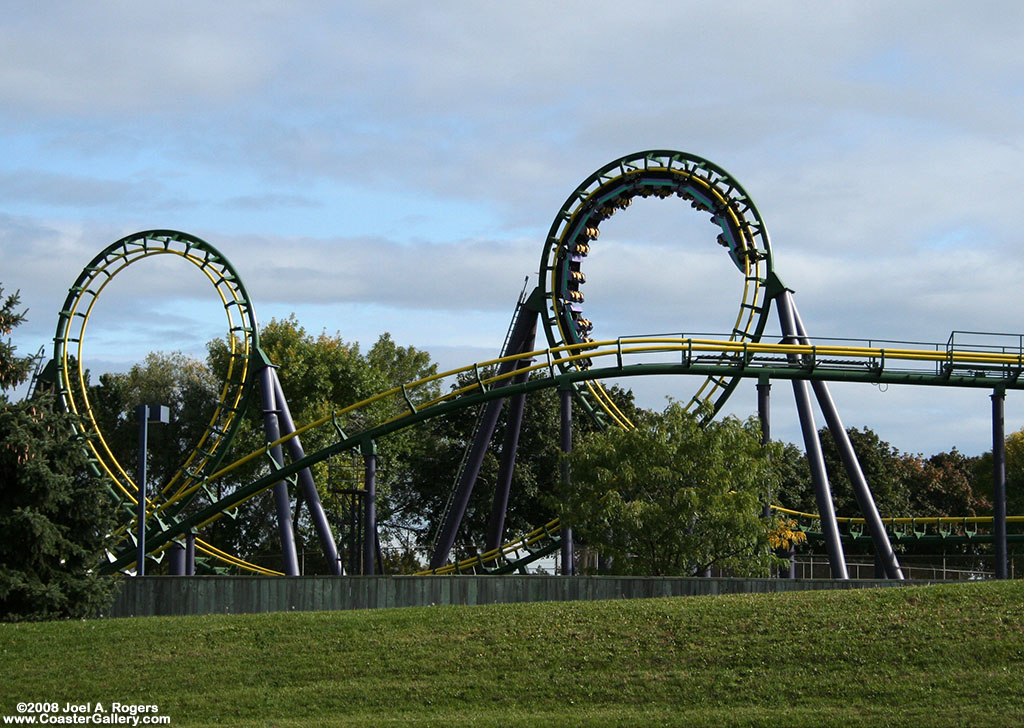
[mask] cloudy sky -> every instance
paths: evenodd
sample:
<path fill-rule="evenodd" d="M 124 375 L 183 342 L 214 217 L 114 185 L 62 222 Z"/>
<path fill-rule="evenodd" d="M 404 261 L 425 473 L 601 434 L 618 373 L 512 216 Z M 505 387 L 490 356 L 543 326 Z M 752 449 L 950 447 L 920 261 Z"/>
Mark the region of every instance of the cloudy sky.
<path fill-rule="evenodd" d="M 561 204 L 580 181 L 607 161 L 648 148 L 678 149 L 709 158 L 736 177 L 756 201 L 771 234 L 778 274 L 791 288 L 811 336 L 945 342 L 952 329 L 1022 333 L 1024 318 L 1015 303 L 1023 265 L 1024 208 L 1019 201 L 1024 164 L 1024 7 L 1016 2 L 733 2 L 509 2 L 125 2 L 6 2 L 0 19 L 0 284 L 21 291 L 31 319 L 14 340 L 26 354 L 49 344 L 67 288 L 94 254 L 126 234 L 152 228 L 184 229 L 221 249 L 240 270 L 263 320 L 295 314 L 310 331 L 326 330 L 367 346 L 386 330 L 400 343 L 429 349 L 444 368 L 496 356 L 525 276 L 535 282 L 544 236 Z M 588 262 L 588 307 L 600 338 L 645 332 L 726 330 L 735 314 L 741 284 L 705 219 L 681 203 L 648 201 L 607 222 Z M 114 282 L 90 325 L 87 352 L 92 369 L 125 368 L 154 348 L 202 354 L 204 342 L 223 333 L 223 313 L 197 270 L 148 260 Z M 846 425 L 871 427 L 901 450 L 930 453 L 956 447 L 973 454 L 990 448 L 989 397 L 986 391 L 845 386 L 833 388 Z M 692 380 L 630 381 L 646 406 L 690 395 Z M 778 383 L 772 392 L 776 435 L 798 439 L 790 387 Z M 1024 395 L 1007 398 L 1007 429 L 1024 426 Z M 745 415 L 755 408 L 752 383 L 737 394 L 732 410 Z"/>

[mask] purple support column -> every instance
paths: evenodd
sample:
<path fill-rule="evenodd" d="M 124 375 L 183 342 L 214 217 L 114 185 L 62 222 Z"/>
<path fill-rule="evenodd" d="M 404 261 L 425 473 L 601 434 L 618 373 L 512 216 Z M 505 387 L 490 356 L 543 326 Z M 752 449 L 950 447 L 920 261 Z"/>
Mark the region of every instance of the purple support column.
<path fill-rule="evenodd" d="M 761 444 L 766 445 L 771 441 L 770 424 L 770 395 L 771 385 L 769 380 L 766 376 L 762 376 L 757 385 L 758 409 L 758 415 L 761 427 Z"/>
<path fill-rule="evenodd" d="M 827 551 L 833 579 L 849 579 L 823 456 L 811 405 L 808 383 L 804 380 L 794 379 L 792 383 L 806 452 L 809 463 Z M 799 340 L 790 291 L 784 290 L 776 299 L 783 335 L 788 343 L 795 343 Z"/>
<path fill-rule="evenodd" d="M 178 576 L 182 576 L 186 574 L 186 556 L 185 547 L 177 543 L 173 543 L 167 548 L 168 556 L 168 571 L 169 575 Z"/>
<path fill-rule="evenodd" d="M 145 526 L 147 507 L 147 462 L 148 428 L 147 405 L 136 406 L 136 418 L 139 425 L 138 444 L 137 495 L 137 559 L 136 576 L 145 576 L 146 545 L 145 540 Z"/>
<path fill-rule="evenodd" d="M 511 399 L 509 414 L 503 441 L 501 458 L 489 525 L 486 547 L 488 551 L 497 548 L 501 545 L 512 480 L 514 472 L 516 454 L 525 404 L 525 394 L 519 394 Z"/>
<path fill-rule="evenodd" d="M 771 383 L 767 376 L 762 376 L 757 383 L 758 415 L 761 427 L 761 444 L 766 445 L 771 442 L 770 410 L 770 397 Z M 795 550 L 790 546 L 787 555 L 789 562 L 788 568 L 778 574 L 779 578 L 791 578 L 794 568 L 793 559 Z M 772 493 L 769 486 L 763 511 L 763 516 L 766 520 L 771 517 Z"/>
<path fill-rule="evenodd" d="M 996 389 L 992 395 L 993 471 L 993 496 L 995 571 L 995 578 L 1000 579 L 1009 579 L 1008 570 L 1006 476 L 1004 408 L 1005 396 L 1005 389 Z"/>
<path fill-rule="evenodd" d="M 332 575 L 341 575 L 341 566 L 335 541 L 310 470 L 306 468 L 298 473 L 298 483 L 301 488 L 312 519 L 326 561 Z M 294 433 L 296 429 L 281 385 L 276 373 L 271 370 L 273 377 L 276 401 L 279 411 L 282 434 L 287 435 Z M 291 459 L 296 461 L 306 457 L 298 435 L 286 441 Z"/>
<path fill-rule="evenodd" d="M 812 387 L 851 483 L 855 498 L 867 524 L 874 548 L 888 578 L 896 580 L 904 580 L 900 565 L 876 506 L 873 496 L 850 440 L 826 383 L 821 381 L 813 381 Z M 792 309 L 801 344 L 810 343 L 798 312 L 793 304 Z"/>
<path fill-rule="evenodd" d="M 195 576 L 195 536 L 190 529 L 186 536 L 186 555 L 185 574 L 188 576 Z"/>
<path fill-rule="evenodd" d="M 285 574 L 289 576 L 298 576 L 300 572 L 294 535 L 289 494 L 286 482 L 280 481 L 273 488 L 277 514 L 279 536 L 281 540 Z M 268 363 L 259 372 L 260 390 L 264 416 L 264 427 L 268 442 L 274 442 L 281 438 L 276 401 L 273 370 Z M 271 457 L 279 466 L 283 466 L 283 455 L 281 446 L 277 445 L 271 448 Z"/>
<path fill-rule="evenodd" d="M 570 455 L 572 448 L 572 392 L 571 388 L 559 389 L 560 399 L 560 442 L 561 450 L 564 456 Z M 571 576 L 575 574 L 574 561 L 574 545 L 572 529 L 564 524 L 560 530 L 562 575 Z M 563 458 L 563 468 L 562 472 L 563 480 L 567 483 L 571 483 L 571 475 L 568 460 Z"/>
<path fill-rule="evenodd" d="M 767 445 L 770 441 L 770 393 L 771 385 L 767 376 L 763 375 L 759 378 L 757 388 L 758 416 L 761 428 L 761 446 Z M 771 516 L 771 508 L 772 494 L 769 486 L 763 509 L 762 517 L 766 519 Z"/>
<path fill-rule="evenodd" d="M 487 403 L 464 470 L 459 480 L 451 507 L 444 520 L 430 564 L 434 570 L 444 565 L 455 541 L 457 532 L 465 513 L 488 447 L 496 426 L 505 399 L 499 398 Z M 519 312 L 506 346 L 507 352 L 522 352 L 524 343 L 536 327 L 537 313 L 523 306 Z M 510 372 L 519 364 L 514 359 L 502 363 L 498 370 L 499 375 Z M 507 386 L 507 379 L 493 386 L 500 387 Z"/>
<path fill-rule="evenodd" d="M 511 398 L 496 486 L 488 529 L 487 550 L 495 549 L 501 545 L 514 468 L 526 399 L 526 394 L 519 394 Z M 533 325 L 515 351 L 521 353 L 532 351 L 535 342 L 536 332 L 536 314 L 520 311 L 520 315 L 529 315 Z M 513 384 L 524 383 L 528 378 L 528 372 L 514 377 Z M 523 358 L 516 363 L 517 368 L 524 368 L 529 366 L 532 360 Z"/>
<path fill-rule="evenodd" d="M 376 452 L 374 442 L 364 443 L 362 450 L 364 459 L 365 515 L 363 571 L 363 575 L 375 575 L 375 565 L 377 550 L 377 528 L 375 502 L 376 488 Z"/>

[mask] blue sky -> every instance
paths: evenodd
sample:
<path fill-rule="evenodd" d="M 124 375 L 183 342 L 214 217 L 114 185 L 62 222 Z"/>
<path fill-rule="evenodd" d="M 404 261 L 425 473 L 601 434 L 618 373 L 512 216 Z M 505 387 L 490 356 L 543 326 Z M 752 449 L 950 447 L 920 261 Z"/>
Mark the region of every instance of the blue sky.
<path fill-rule="evenodd" d="M 732 172 L 756 201 L 773 239 L 777 271 L 790 287 L 812 336 L 945 341 L 952 329 L 1024 332 L 1016 297 L 1024 263 L 1019 247 L 1024 211 L 1018 200 L 1024 157 L 1023 7 L 1014 2 L 665 3 L 180 2 L 4 3 L 0 33 L 0 283 L 20 291 L 31 316 L 15 340 L 25 353 L 49 343 L 67 287 L 94 254 L 126 233 L 172 227 L 200 236 L 222 250 L 242 273 L 263 320 L 295 313 L 308 330 L 335 332 L 369 346 L 380 332 L 432 352 L 444 367 L 495 356 L 525 275 L 535 276 L 544 236 L 563 200 L 593 170 L 622 155 L 648 148 L 675 148 L 705 157 Z M 638 206 L 606 229 L 588 264 L 588 305 L 601 337 L 642 332 L 725 329 L 739 296 L 733 269 L 698 216 L 667 203 Z M 204 341 L 223 332 L 216 304 L 194 270 L 137 266 L 101 300 L 87 349 L 93 369 L 127 366 L 153 348 L 202 354 Z M 990 448 L 988 392 L 846 386 L 833 389 L 846 425 L 871 427 L 901 450 L 929 453 L 952 448 L 974 453 Z M 691 383 L 661 379 L 630 383 L 646 405 L 659 407 L 665 395 L 686 396 Z M 788 440 L 799 438 L 788 386 L 775 386 L 775 432 Z M 1024 398 L 1009 394 L 1007 428 L 1024 426 Z M 735 412 L 753 412 L 752 386 L 735 397 Z"/>

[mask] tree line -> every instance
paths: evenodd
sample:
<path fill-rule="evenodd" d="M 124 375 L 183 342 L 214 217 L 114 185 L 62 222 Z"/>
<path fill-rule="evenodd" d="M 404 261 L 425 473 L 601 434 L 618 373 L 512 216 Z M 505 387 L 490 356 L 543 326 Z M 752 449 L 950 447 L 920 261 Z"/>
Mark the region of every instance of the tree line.
<path fill-rule="evenodd" d="M 555 390 L 536 392 L 527 398 L 507 520 L 507 533 L 524 533 L 559 512 L 576 521 L 586 520 L 568 510 L 568 503 L 586 511 L 581 498 L 597 499 L 585 461 L 588 447 L 618 448 L 615 480 L 623 493 L 623 478 L 656 452 L 667 458 L 665 466 L 678 474 L 700 454 L 707 454 L 714 443 L 723 451 L 721 470 L 702 478 L 738 489 L 742 474 L 748 476 L 759 498 L 796 511 L 817 512 L 807 461 L 799 447 L 789 443 L 773 443 L 770 470 L 760 471 L 748 453 L 761 453 L 755 422 L 714 421 L 703 431 L 713 439 L 697 438 L 702 429 L 674 403 L 663 413 L 638 408 L 629 391 L 612 386 L 611 395 L 639 429 L 620 441 L 581 415 L 574 419 L 576 450 L 571 488 L 560 488 L 559 405 Z M 137 429 L 129 417 L 136 402 L 167 402 L 172 408 L 172 424 L 152 430 L 150 471 L 156 484 L 169 480 L 208 422 L 229 358 L 224 340 L 210 341 L 205 362 L 176 353 L 153 353 L 126 373 L 103 373 L 89 389 L 97 419 L 108 443 L 130 473 L 135 466 Z M 378 442 L 378 520 L 391 571 L 420 567 L 442 518 L 464 451 L 470 447 L 477 411 L 467 408 L 391 434 Z M 385 390 L 437 373 L 427 352 L 396 344 L 386 332 L 367 350 L 334 334 L 309 332 L 293 317 L 267 323 L 261 333 L 261 346 L 275 364 L 294 419 L 301 425 Z M 968 457 L 955 450 L 925 457 L 900 451 L 866 427 L 848 431 L 880 510 L 886 516 L 982 515 L 990 513 L 991 455 Z M 269 496 L 242 503 L 234 517 L 219 520 L 211 534 L 219 547 L 275 567 L 280 548 Z M 343 516 L 354 506 L 349 490 L 362 488 L 362 462 L 354 452 L 319 463 L 314 472 L 328 516 L 341 541 L 347 526 Z M 488 450 L 452 556 L 467 557 L 482 551 L 503 442 L 498 435 Z M 860 516 L 849 480 L 826 428 L 820 434 L 838 516 Z M 260 407 L 251 405 L 232 448 L 239 454 L 258 449 L 265 441 Z M 1024 432 L 1008 437 L 1009 480 L 1024 479 Z M 295 523 L 299 547 L 311 554 L 319 552 L 312 526 L 299 501 Z M 218 487 L 225 493 L 254 479 L 262 465 L 257 461 L 232 473 Z M 303 434 L 307 454 L 329 445 L 332 432 Z M 1020 488 L 1011 487 L 1011 512 L 1024 512 Z M 686 441 L 688 447 L 671 450 L 669 434 L 674 432 L 674 442 Z M 697 513 L 711 507 L 707 501 L 692 506 Z M 657 480 L 638 486 L 649 495 Z M 454 387 L 469 385 L 472 376 L 466 374 Z M 508 408 L 504 408 L 497 432 L 502 432 Z M 341 421 L 344 430 L 361 423 Z M 318 568 L 313 555 L 306 569 Z M 421 396 L 437 397 L 436 388 Z"/>
<path fill-rule="evenodd" d="M 575 528 L 582 543 L 600 550 L 603 569 L 623 573 L 696 574 L 713 565 L 737 573 L 762 573 L 793 525 L 760 518 L 767 500 L 796 511 L 817 512 L 808 467 L 801 450 L 788 442 L 760 445 L 757 422 L 723 417 L 705 427 L 674 402 L 660 413 L 637 407 L 630 391 L 611 387 L 612 396 L 638 429 L 604 432 L 582 415 L 573 420 L 575 448 L 570 460 L 571 486 L 561 480 L 558 392 L 544 389 L 527 397 L 505 532 L 518 535 L 558 514 Z M 89 609 L 104 596 L 84 600 L 68 588 L 52 587 L 54 562 L 86 575 L 105 546 L 114 513 L 102 482 L 90 474 L 79 443 L 68 440 L 69 417 L 48 397 L 13 403 L 4 393 L 0 402 L 0 469 L 3 493 L 0 512 L 0 619 L 53 591 L 53 602 L 43 610 L 51 617 L 76 599 Z M 137 428 L 131 413 L 139 402 L 157 402 L 171 406 L 171 424 L 151 429 L 148 468 L 153 484 L 167 482 L 200 438 L 216 405 L 229 359 L 227 341 L 212 340 L 203 361 L 178 353 L 154 352 L 124 373 L 103 373 L 87 383 L 92 408 L 108 445 L 129 473 L 137 466 Z M 477 411 L 465 408 L 383 437 L 378 444 L 377 511 L 387 573 L 409 573 L 425 563 L 461 460 L 472 437 Z M 308 332 L 294 317 L 268 322 L 261 331 L 261 346 L 275 364 L 295 422 L 300 425 L 387 389 L 437 373 L 428 353 L 396 342 L 385 332 L 366 350 L 336 334 Z M 968 456 L 954 450 L 929 456 L 903 453 L 866 428 L 848 430 L 882 515 L 990 515 L 991 454 Z M 202 535 L 220 548 L 270 568 L 281 565 L 274 509 L 269 494 L 246 501 Z M 361 462 L 343 453 L 313 467 L 323 505 L 344 552 L 361 483 Z M 487 451 L 452 557 L 475 555 L 483 548 L 500 455 L 500 436 Z M 851 487 L 826 429 L 821 436 L 838 515 L 859 516 Z M 1007 437 L 1009 512 L 1024 514 L 1024 430 Z M 296 490 L 294 523 L 299 549 L 307 553 L 306 573 L 325 573 L 312 524 Z M 0 388 L 6 391 L 26 380 L 28 365 L 9 340 L 0 340 Z M 257 449 L 265 442 L 259 406 L 250 406 L 232 448 L 237 455 Z M 262 465 L 257 461 L 236 470 L 215 486 L 221 495 L 254 479 Z M 3 301 L 0 330 L 6 338 L 22 320 L 16 294 Z M 330 433 L 303 435 L 307 454 L 329 445 Z M 191 508 L 200 508 L 219 494 L 201 494 Z M 78 552 L 60 539 L 79 540 Z"/>

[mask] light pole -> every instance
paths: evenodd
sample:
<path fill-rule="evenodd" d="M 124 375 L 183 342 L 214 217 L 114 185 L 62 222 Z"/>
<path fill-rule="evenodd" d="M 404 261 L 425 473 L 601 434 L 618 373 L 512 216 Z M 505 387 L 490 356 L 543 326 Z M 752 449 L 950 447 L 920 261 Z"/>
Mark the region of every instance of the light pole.
<path fill-rule="evenodd" d="M 136 576 L 144 576 L 146 551 L 145 544 L 146 496 L 148 428 L 149 422 L 167 424 L 170 420 L 169 408 L 165 406 L 140 404 L 135 408 L 136 418 L 139 424 L 139 441 L 137 481 L 138 496 L 137 507 L 137 565 Z"/>

